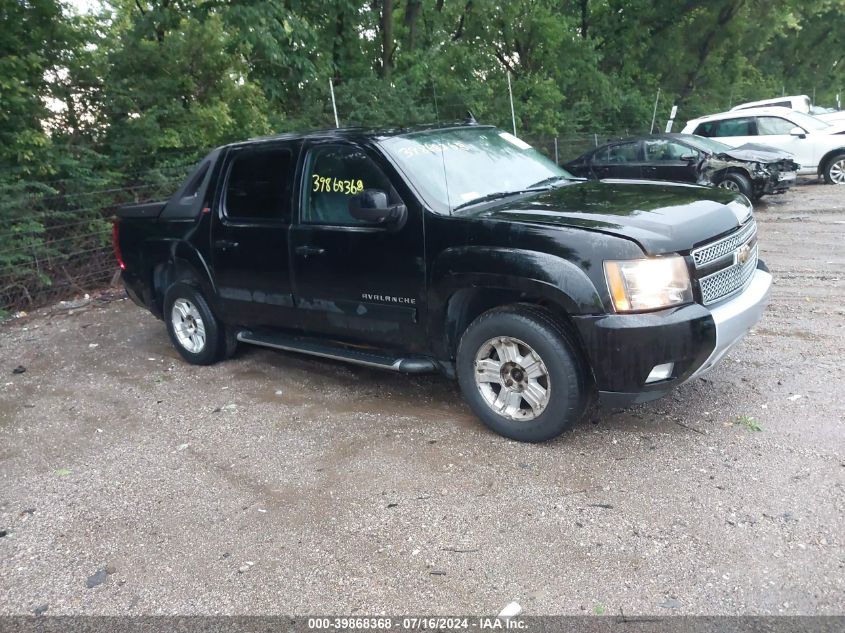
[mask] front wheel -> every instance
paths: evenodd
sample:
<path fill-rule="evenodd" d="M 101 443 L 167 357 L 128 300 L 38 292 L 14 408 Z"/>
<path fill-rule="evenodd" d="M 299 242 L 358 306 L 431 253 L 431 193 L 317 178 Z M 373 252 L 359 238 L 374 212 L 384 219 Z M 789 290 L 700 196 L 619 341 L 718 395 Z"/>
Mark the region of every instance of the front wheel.
<path fill-rule="evenodd" d="M 528 442 L 541 442 L 555 437 L 571 427 L 583 416 L 587 403 L 587 372 L 583 361 L 570 335 L 548 312 L 530 305 L 515 305 L 488 311 L 476 319 L 462 335 L 457 354 L 457 375 L 463 394 L 475 414 L 493 431 L 511 439 Z"/>
<path fill-rule="evenodd" d="M 173 284 L 167 291 L 164 300 L 164 315 L 168 333 L 173 344 L 182 357 L 189 363 L 199 365 L 209 365 L 218 360 L 223 353 L 225 345 L 225 335 L 222 325 L 213 314 L 208 304 L 198 289 L 191 285 L 182 282 Z"/>
<path fill-rule="evenodd" d="M 736 173 L 730 173 L 725 175 L 721 181 L 717 185 L 717 187 L 725 189 L 745 195 L 749 200 L 753 198 L 753 192 L 750 180 L 742 174 Z"/>
<path fill-rule="evenodd" d="M 823 173 L 824 180 L 828 184 L 845 184 L 845 153 L 834 155 L 826 164 Z"/>

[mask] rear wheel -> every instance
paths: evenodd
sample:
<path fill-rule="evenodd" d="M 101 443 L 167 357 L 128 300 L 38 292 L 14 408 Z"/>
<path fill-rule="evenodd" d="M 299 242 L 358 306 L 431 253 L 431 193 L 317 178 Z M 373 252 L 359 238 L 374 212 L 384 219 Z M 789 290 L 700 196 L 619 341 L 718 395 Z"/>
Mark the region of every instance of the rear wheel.
<path fill-rule="evenodd" d="M 717 185 L 717 187 L 740 193 L 741 193 L 751 200 L 753 197 L 753 190 L 750 180 L 742 174 L 736 173 L 727 173 Z"/>
<path fill-rule="evenodd" d="M 845 153 L 834 155 L 830 160 L 828 160 L 823 171 L 823 176 L 827 184 L 845 184 Z"/>
<path fill-rule="evenodd" d="M 216 318 L 199 290 L 193 286 L 181 282 L 172 285 L 165 294 L 164 307 L 164 315 L 168 333 L 174 346 L 183 358 L 191 364 L 204 365 L 212 364 L 220 358 L 225 348 L 225 333 L 222 325 Z"/>
<path fill-rule="evenodd" d="M 458 379 L 464 396 L 476 415 L 493 431 L 517 441 L 540 442 L 553 438 L 570 428 L 583 416 L 587 402 L 587 376 L 585 366 L 571 338 L 562 326 L 546 311 L 529 305 L 517 305 L 492 310 L 481 315 L 467 328 L 460 341 L 457 357 Z"/>

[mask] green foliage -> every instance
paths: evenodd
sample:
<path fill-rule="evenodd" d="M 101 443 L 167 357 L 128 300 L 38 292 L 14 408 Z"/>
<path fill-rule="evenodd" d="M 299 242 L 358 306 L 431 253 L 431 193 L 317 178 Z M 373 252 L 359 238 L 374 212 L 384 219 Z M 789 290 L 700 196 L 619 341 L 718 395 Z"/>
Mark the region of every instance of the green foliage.
<path fill-rule="evenodd" d="M 99 262 L 99 279 L 109 271 L 108 218 L 117 204 L 167 195 L 194 160 L 216 145 L 262 134 L 334 126 L 328 81 L 333 81 L 341 125 L 384 126 L 463 119 L 470 109 L 480 121 L 511 128 L 508 75 L 512 83 L 517 132 L 549 150 L 554 137 L 642 131 L 650 126 L 656 90 L 662 89 L 656 122 L 662 127 L 672 104 L 679 104 L 679 120 L 726 109 L 737 102 L 788 94 L 809 94 L 828 107 L 845 87 L 845 0 L 509 0 L 327 0 L 319 3 L 302 0 L 106 0 L 93 15 L 77 15 L 60 0 L 0 0 L 3 36 L 0 40 L 0 307 L 79 272 Z"/>
<path fill-rule="evenodd" d="M 762 427 L 753 417 L 745 415 L 740 415 L 735 418 L 735 424 L 743 427 L 751 431 L 758 432 L 763 431 Z"/>

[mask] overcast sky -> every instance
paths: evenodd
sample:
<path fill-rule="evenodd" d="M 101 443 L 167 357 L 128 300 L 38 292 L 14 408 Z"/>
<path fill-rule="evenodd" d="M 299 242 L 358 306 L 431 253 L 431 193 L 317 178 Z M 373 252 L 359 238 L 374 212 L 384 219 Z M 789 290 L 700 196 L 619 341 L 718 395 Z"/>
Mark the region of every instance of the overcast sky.
<path fill-rule="evenodd" d="M 101 4 L 99 0 L 66 0 L 67 3 L 79 13 L 86 13 L 98 8 L 100 4 Z"/>

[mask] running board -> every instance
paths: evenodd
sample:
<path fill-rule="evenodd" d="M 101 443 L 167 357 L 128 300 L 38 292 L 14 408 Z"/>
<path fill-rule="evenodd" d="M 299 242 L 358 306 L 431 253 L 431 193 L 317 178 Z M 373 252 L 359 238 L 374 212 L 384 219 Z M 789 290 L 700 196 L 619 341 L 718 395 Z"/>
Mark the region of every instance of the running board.
<path fill-rule="evenodd" d="M 237 341 L 281 350 L 306 354 L 319 357 L 344 361 L 361 365 L 411 374 L 416 374 L 436 372 L 438 368 L 433 360 L 421 357 L 410 357 L 402 358 L 351 348 L 314 339 L 283 334 L 242 330 L 236 334 Z"/>

